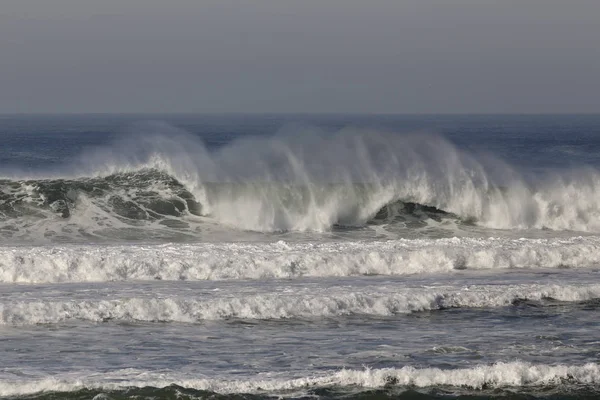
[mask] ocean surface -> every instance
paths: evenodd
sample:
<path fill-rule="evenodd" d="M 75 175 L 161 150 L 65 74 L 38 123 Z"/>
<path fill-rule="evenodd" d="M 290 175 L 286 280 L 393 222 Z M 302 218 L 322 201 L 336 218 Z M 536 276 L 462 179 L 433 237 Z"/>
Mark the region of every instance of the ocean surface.
<path fill-rule="evenodd" d="M 55 116 L 0 116 L 0 398 L 47 399 L 263 399 L 267 398 L 382 399 L 596 399 L 600 397 L 600 115 L 525 116 L 103 115 Z"/>

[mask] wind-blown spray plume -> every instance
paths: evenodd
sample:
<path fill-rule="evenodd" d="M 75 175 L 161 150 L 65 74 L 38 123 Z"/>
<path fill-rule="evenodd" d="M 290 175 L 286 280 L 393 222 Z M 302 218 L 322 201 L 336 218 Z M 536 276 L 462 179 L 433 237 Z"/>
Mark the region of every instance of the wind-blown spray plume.
<path fill-rule="evenodd" d="M 45 231 L 64 232 L 66 224 L 93 235 L 108 228 L 175 228 L 193 236 L 198 223 L 209 222 L 236 229 L 263 232 L 304 231 L 327 231 L 339 226 L 358 227 L 374 224 L 404 223 L 408 220 L 443 221 L 501 229 L 538 229 L 600 231 L 600 174 L 594 170 L 568 172 L 546 176 L 535 182 L 524 179 L 518 171 L 497 160 L 459 150 L 444 138 L 428 134 L 399 135 L 391 133 L 348 129 L 333 133 L 306 129 L 285 131 L 273 137 L 254 137 L 242 138 L 215 150 L 208 150 L 200 139 L 165 124 L 153 123 L 137 126 L 133 133 L 108 148 L 89 150 L 78 162 L 50 175 L 0 180 L 0 219 L 7 232 L 42 225 Z"/>

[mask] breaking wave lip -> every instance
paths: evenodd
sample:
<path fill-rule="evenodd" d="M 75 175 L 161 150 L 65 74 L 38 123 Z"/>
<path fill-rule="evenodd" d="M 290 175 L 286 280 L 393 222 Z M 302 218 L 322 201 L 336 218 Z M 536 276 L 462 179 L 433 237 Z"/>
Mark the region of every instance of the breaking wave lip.
<path fill-rule="evenodd" d="M 78 208 L 89 210 L 91 204 L 104 215 L 133 226 L 144 226 L 139 223 L 159 220 L 164 224 L 173 226 L 186 224 L 186 216 L 212 216 L 204 212 L 210 205 L 198 202 L 190 191 L 175 178 L 160 170 L 144 168 L 136 171 L 120 173 L 99 177 L 85 177 L 72 179 L 0 180 L 0 221 L 9 221 L 21 218 L 40 219 L 68 219 L 78 213 Z M 311 213 L 311 202 L 325 203 L 330 196 L 338 196 L 342 193 L 348 194 L 354 202 L 347 214 L 332 222 L 332 226 L 356 226 L 429 219 L 440 221 L 445 218 L 459 218 L 451 214 L 431 206 L 395 199 L 373 211 L 368 204 L 370 192 L 377 189 L 367 184 L 333 184 L 289 186 L 274 182 L 247 183 L 204 183 L 204 188 L 210 198 L 235 198 L 242 202 L 266 196 L 292 213 Z M 99 219 L 101 215 L 94 215 L 95 219 Z M 236 204 L 232 204 L 232 209 L 236 209 Z"/>
<path fill-rule="evenodd" d="M 54 324 L 72 320 L 82 320 L 95 322 L 118 321 L 141 322 L 172 322 L 197 323 L 207 320 L 237 319 L 256 320 L 329 318 L 353 315 L 385 317 L 416 312 L 442 310 L 452 308 L 485 308 L 504 307 L 525 302 L 541 304 L 548 300 L 583 303 L 600 298 L 600 285 L 474 285 L 458 288 L 406 288 L 400 287 L 372 289 L 354 288 L 345 291 L 338 288 L 314 289 L 307 293 L 245 293 L 234 296 L 206 295 L 199 297 L 162 297 L 143 298 L 139 297 L 105 300 L 100 299 L 86 300 L 47 300 L 0 302 L 0 325 Z"/>
<path fill-rule="evenodd" d="M 140 280 L 188 280 L 193 281 L 210 280 L 262 279 L 378 275 L 447 274 L 462 270 L 589 268 L 600 266 L 600 237 L 572 237 L 545 239 L 470 238 L 434 239 L 403 239 L 384 241 L 356 241 L 324 243 L 289 242 L 263 243 L 203 243 L 197 244 L 131 245 L 6 246 L 0 247 L 0 283 L 38 283 L 93 282 Z"/>
<path fill-rule="evenodd" d="M 157 372 L 129 369 L 103 373 L 86 372 L 73 373 L 71 377 L 51 377 L 28 380 L 4 378 L 0 380 L 0 396 L 21 396 L 44 392 L 71 392 L 87 389 L 113 391 L 131 388 L 164 388 L 174 385 L 185 388 L 213 392 L 221 394 L 266 394 L 290 397 L 308 393 L 312 390 L 322 388 L 380 389 L 393 387 L 404 388 L 457 388 L 478 391 L 496 388 L 537 388 L 547 390 L 551 388 L 575 388 L 584 385 L 596 391 L 600 382 L 600 365 L 593 363 L 581 365 L 555 365 L 535 364 L 519 361 L 501 362 L 490 365 L 478 365 L 468 368 L 450 369 L 405 367 L 360 370 L 344 369 L 336 371 L 319 372 L 301 377 L 276 377 L 282 374 L 258 374 L 253 378 L 230 379 L 204 378 L 170 372 Z"/>
<path fill-rule="evenodd" d="M 0 180 L 0 216 L 6 219 L 34 216 L 42 217 L 45 211 L 49 212 L 47 216 L 56 215 L 68 219 L 75 211 L 78 201 L 83 196 L 95 201 L 105 210 L 125 219 L 138 220 L 158 218 L 162 216 L 181 216 L 186 211 L 195 214 L 200 214 L 200 205 L 195 202 L 192 194 L 183 187 L 176 179 L 161 171 L 144 169 L 134 172 L 115 174 L 102 177 L 85 177 L 74 179 L 6 180 Z"/>
<path fill-rule="evenodd" d="M 147 219 L 202 214 L 225 226 L 241 230 L 264 232 L 299 231 L 328 231 L 337 224 L 350 226 L 364 224 L 399 201 L 421 209 L 427 218 L 455 217 L 487 228 L 512 230 L 529 229 L 546 229 L 562 231 L 600 232 L 600 173 L 593 169 L 567 170 L 550 174 L 543 179 L 532 181 L 510 166 L 498 160 L 462 151 L 441 137 L 423 134 L 405 135 L 348 129 L 337 132 L 321 132 L 315 129 L 288 132 L 271 137 L 258 137 L 238 139 L 214 151 L 207 150 L 200 139 L 165 124 L 143 126 L 138 130 L 144 134 L 134 135 L 105 149 L 99 149 L 83 155 L 81 163 L 66 167 L 59 179 L 66 183 L 73 171 L 79 171 L 89 181 L 108 179 L 120 194 L 106 194 L 106 202 L 98 205 L 128 219 Z M 150 181 L 158 181 L 163 191 L 148 190 L 159 193 L 154 200 L 144 198 L 144 191 L 118 185 L 118 177 L 144 176 L 155 175 Z M 67 189 L 62 197 L 39 203 L 61 215 L 71 215 L 69 205 L 74 197 L 83 202 L 90 192 L 80 188 L 81 196 Z M 12 200 L 2 198 L 0 203 L 5 205 Z M 33 189 L 30 181 L 22 189 Z M 138 182 L 142 187 L 147 183 L 145 178 Z M 79 218 L 84 225 L 91 219 Z"/>

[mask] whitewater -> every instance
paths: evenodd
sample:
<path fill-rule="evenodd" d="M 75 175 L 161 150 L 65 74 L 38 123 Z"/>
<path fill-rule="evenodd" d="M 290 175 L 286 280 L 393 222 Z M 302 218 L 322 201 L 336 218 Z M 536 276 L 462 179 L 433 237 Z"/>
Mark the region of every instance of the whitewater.
<path fill-rule="evenodd" d="M 250 396 L 254 398 L 347 397 L 454 398 L 463 394 L 498 399 L 515 393 L 534 398 L 594 398 L 600 394 L 600 335 L 597 329 L 600 291 L 600 120 L 594 116 L 378 116 L 155 116 L 151 122 L 146 116 L 14 116 L 0 119 L 0 327 L 3 365 L 0 369 L 0 398 L 194 398 L 212 396 Z"/>

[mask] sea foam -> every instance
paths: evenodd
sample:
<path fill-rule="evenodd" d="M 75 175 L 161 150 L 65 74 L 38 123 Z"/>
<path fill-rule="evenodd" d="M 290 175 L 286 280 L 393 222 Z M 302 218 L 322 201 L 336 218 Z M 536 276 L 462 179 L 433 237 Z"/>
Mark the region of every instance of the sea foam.
<path fill-rule="evenodd" d="M 238 139 L 216 150 L 207 150 L 201 140 L 167 125 L 139 127 L 139 133 L 106 148 L 93 150 L 81 157 L 82 161 L 49 174 L 35 174 L 36 183 L 28 182 L 29 190 L 35 192 L 43 179 L 78 179 L 84 177 L 104 177 L 150 170 L 165 174 L 183 186 L 186 194 L 191 194 L 194 204 L 201 204 L 202 214 L 219 224 L 235 229 L 264 232 L 299 231 L 329 231 L 336 225 L 364 225 L 383 208 L 398 201 L 430 206 L 457 216 L 464 221 L 493 229 L 543 229 L 600 232 L 600 173 L 593 169 L 553 171 L 534 178 L 488 155 L 473 154 L 459 149 L 442 137 L 424 134 L 401 135 L 382 132 L 346 129 L 339 132 L 320 132 L 316 130 L 296 130 L 271 137 L 257 137 Z M 85 209 L 76 218 L 78 227 L 87 230 L 86 221 L 92 224 L 97 215 L 85 216 Z M 22 183 L 26 177 L 13 175 L 5 187 L 12 187 L 16 181 Z M 75 199 L 79 197 L 75 189 L 70 195 Z M 108 200 L 115 194 L 105 193 Z M 142 202 L 142 210 L 149 204 Z"/>
<path fill-rule="evenodd" d="M 0 324 L 13 325 L 44 324 L 58 323 L 70 320 L 82 320 L 96 322 L 110 321 L 181 322 L 188 323 L 235 318 L 244 319 L 260 319 L 326 318 L 352 315 L 375 316 L 390 316 L 398 314 L 454 308 L 504 307 L 523 300 L 536 301 L 549 299 L 566 302 L 581 302 L 600 298 L 600 285 L 523 284 L 519 285 L 472 285 L 457 287 L 407 287 L 400 283 L 394 285 L 335 287 L 288 288 L 284 290 L 260 289 L 239 291 L 235 296 L 230 292 L 213 292 L 200 295 L 190 294 L 175 296 L 166 296 L 152 289 L 153 296 L 135 297 L 112 294 L 110 300 L 105 299 L 105 294 L 99 297 L 93 297 L 93 289 L 89 288 L 91 298 L 71 300 L 64 299 L 58 300 L 39 298 L 32 300 L 0 300 Z"/>
<path fill-rule="evenodd" d="M 26 395 L 41 392 L 69 392 L 85 389 L 99 389 L 108 391 L 136 387 L 150 387 L 160 388 L 175 384 L 182 387 L 225 394 L 261 393 L 287 395 L 307 394 L 309 390 L 326 387 L 375 389 L 392 386 L 424 388 L 438 386 L 467 388 L 477 390 L 484 388 L 534 387 L 543 385 L 547 388 L 568 385 L 597 385 L 600 381 L 600 365 L 593 363 L 578 365 L 547 365 L 515 361 L 506 363 L 502 362 L 490 365 L 478 365 L 468 368 L 449 369 L 429 368 L 420 369 L 408 366 L 395 368 L 353 370 L 349 369 L 317 373 L 301 377 L 277 377 L 278 374 L 259 374 L 252 378 L 215 378 L 197 377 L 187 373 L 178 374 L 174 372 L 157 372 L 128 369 L 102 373 L 87 373 L 83 371 L 59 377 L 51 376 L 39 379 L 26 379 L 4 378 L 0 379 L 0 396 Z"/>
<path fill-rule="evenodd" d="M 210 243 L 196 244 L 63 246 L 12 246 L 0 247 L 0 283 L 33 283 L 88 282 L 137 280 L 206 280 L 283 278 L 372 275 L 394 275 L 452 273 L 460 270 L 590 268 L 600 265 L 600 237 L 573 237 L 572 238 L 532 239 L 484 238 L 404 239 L 384 241 L 354 241 L 323 243 L 280 242 L 272 243 Z"/>

